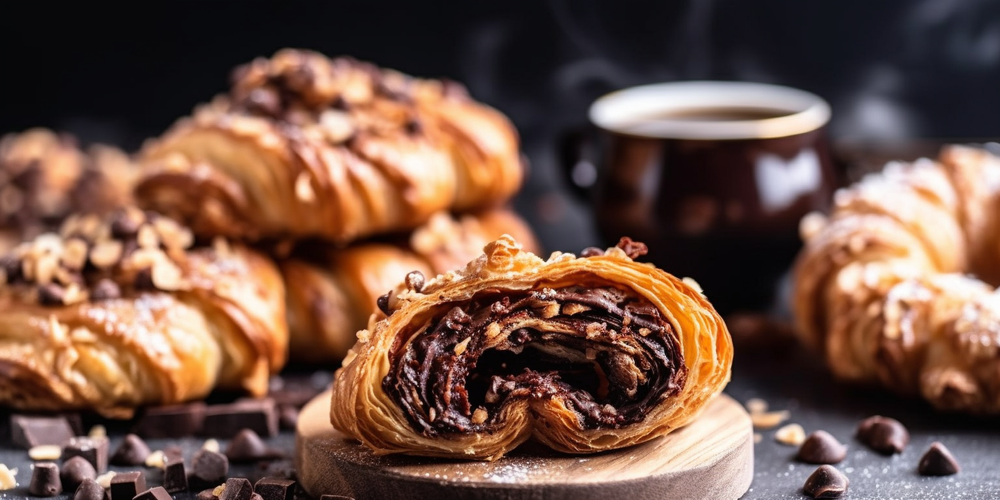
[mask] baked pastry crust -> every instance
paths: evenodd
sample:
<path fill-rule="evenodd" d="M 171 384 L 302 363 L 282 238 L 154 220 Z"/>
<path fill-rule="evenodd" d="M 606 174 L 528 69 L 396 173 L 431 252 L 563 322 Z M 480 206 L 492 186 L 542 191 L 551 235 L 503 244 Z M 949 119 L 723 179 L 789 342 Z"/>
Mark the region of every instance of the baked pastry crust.
<path fill-rule="evenodd" d="M 806 342 L 822 350 L 833 373 L 844 380 L 881 385 L 900 394 L 920 395 L 938 409 L 991 414 L 1000 413 L 1000 297 L 989 283 L 998 283 L 1000 274 L 1000 159 L 983 149 L 961 146 L 946 146 L 935 161 L 924 159 L 911 164 L 895 163 L 836 194 L 830 216 L 811 214 L 800 225 L 806 244 L 795 264 L 794 309 L 799 332 Z"/>
<path fill-rule="evenodd" d="M 47 233 L 20 245 L 2 260 L 3 285 L 0 289 L 0 403 L 21 410 L 92 409 L 109 416 L 128 417 L 136 406 L 151 404 L 169 404 L 204 397 L 215 387 L 243 390 L 258 397 L 266 394 L 269 375 L 283 367 L 287 342 L 283 282 L 272 261 L 246 248 L 219 240 L 211 247 L 192 247 L 191 233 L 170 219 L 129 208 L 102 219 L 95 216 L 75 216 L 66 221 L 59 234 Z"/>
<path fill-rule="evenodd" d="M 521 185 L 523 170 L 516 131 L 503 114 L 470 99 L 458 84 L 416 79 L 347 58 L 329 59 L 315 52 L 285 49 L 268 59 L 257 59 L 235 70 L 232 91 L 195 110 L 192 117 L 180 120 L 160 138 L 147 144 L 140 155 L 145 171 L 136 193 L 146 206 L 188 223 L 197 234 L 257 239 L 315 237 L 345 243 L 366 236 L 415 227 L 439 210 L 450 209 L 461 211 L 503 204 Z"/>
<path fill-rule="evenodd" d="M 505 236 L 487 245 L 484 253 L 460 270 L 449 272 L 419 286 L 400 287 L 380 301 L 384 312 L 373 317 L 335 376 L 331 409 L 332 425 L 380 454 L 402 453 L 415 455 L 493 460 L 531 438 L 561 453 L 591 453 L 634 445 L 668 433 L 690 422 L 729 381 L 733 347 L 724 322 L 697 289 L 649 264 L 635 262 L 627 254 L 640 255 L 646 247 L 627 240 L 605 252 L 590 248 L 583 257 L 555 252 L 547 261 L 523 251 L 511 237 Z M 574 294 L 596 293 L 604 299 L 627 297 L 615 314 L 600 322 L 588 315 L 589 308 L 575 299 L 559 300 Z M 577 380 L 573 363 L 594 362 L 602 367 Z M 549 359 L 549 355 L 571 363 L 548 373 L 545 363 L 533 364 L 531 359 Z M 503 374 L 500 370 L 519 359 L 528 359 L 524 372 Z M 479 325 L 465 341 L 447 335 L 466 334 L 457 325 Z M 486 360 L 491 351 L 483 346 L 492 346 L 493 355 L 509 356 L 504 364 Z M 582 390 L 587 375 L 601 373 L 591 387 Z M 411 371 L 429 363 L 434 367 L 415 377 Z M 462 359 L 470 353 L 476 358 L 470 368 Z M 656 363 L 647 363 L 652 351 L 659 352 Z M 530 350 L 542 358 L 519 358 Z M 583 344 L 591 347 L 582 351 L 565 346 Z M 479 320 L 488 309 L 489 326 Z M 515 302 L 515 297 L 526 297 L 529 302 Z M 420 357 L 417 347 L 430 349 Z M 573 324 L 576 315 L 587 320 Z M 527 345 L 517 339 L 533 338 Z M 473 305 L 486 300 L 478 311 Z"/>
<path fill-rule="evenodd" d="M 504 234 L 510 234 L 528 251 L 537 251 L 538 246 L 528 225 L 510 210 L 497 209 L 455 217 L 445 212 L 437 213 L 425 224 L 413 231 L 404 245 L 391 242 L 362 243 L 343 249 L 329 249 L 326 245 L 317 258 L 296 257 L 282 260 L 279 265 L 286 284 L 288 318 L 290 334 L 290 355 L 293 359 L 310 362 L 340 360 L 355 343 L 357 332 L 365 327 L 371 314 L 376 311 L 376 299 L 397 286 L 408 273 L 415 271 L 428 278 L 461 267 L 481 253 L 484 245 Z"/>

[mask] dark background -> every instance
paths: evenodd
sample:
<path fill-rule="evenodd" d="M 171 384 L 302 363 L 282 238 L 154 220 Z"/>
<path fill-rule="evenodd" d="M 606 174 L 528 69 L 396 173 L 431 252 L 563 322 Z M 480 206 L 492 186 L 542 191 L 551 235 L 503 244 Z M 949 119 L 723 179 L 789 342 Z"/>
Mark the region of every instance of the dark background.
<path fill-rule="evenodd" d="M 197 104 L 224 90 L 231 67 L 287 46 L 316 49 L 332 56 L 345 54 L 421 76 L 446 76 L 465 82 L 474 96 L 505 111 L 517 124 L 533 166 L 532 177 L 516 204 L 539 231 L 548 249 L 577 250 L 595 239 L 582 204 L 564 196 L 553 145 L 560 132 L 584 122 L 588 103 L 605 92 L 635 84 L 682 79 L 732 79 L 779 83 L 810 90 L 830 100 L 835 115 L 830 130 L 835 139 L 895 140 L 915 137 L 974 139 L 1000 137 L 1000 3 L 987 0 L 846 1 L 840 0 L 711 0 L 610 2 L 551 0 L 503 2 L 280 2 L 133 2 L 129 6 L 97 7 L 87 3 L 7 2 L 0 8 L 0 91 L 0 133 L 41 125 L 75 133 L 85 142 L 104 141 L 135 150 L 144 138 L 158 133 Z"/>

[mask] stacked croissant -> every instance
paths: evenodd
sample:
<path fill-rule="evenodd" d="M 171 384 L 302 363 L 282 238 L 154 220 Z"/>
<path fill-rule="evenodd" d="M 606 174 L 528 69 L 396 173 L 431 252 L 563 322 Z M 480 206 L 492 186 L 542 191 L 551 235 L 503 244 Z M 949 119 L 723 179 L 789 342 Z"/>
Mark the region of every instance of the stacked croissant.
<path fill-rule="evenodd" d="M 12 407 L 35 410 L 94 409 L 106 415 L 128 417 L 138 406 L 174 403 L 202 397 L 215 388 L 236 388 L 257 396 L 266 393 L 269 375 L 282 368 L 287 357 L 312 362 L 338 360 L 346 354 L 382 296 L 408 274 L 433 277 L 471 261 L 491 241 L 507 233 L 532 250 L 535 240 L 525 223 L 504 206 L 521 186 L 524 170 L 515 129 L 501 113 L 471 99 L 458 83 L 417 79 L 347 58 L 331 59 L 310 51 L 284 50 L 236 69 L 230 91 L 203 105 L 131 156 L 106 145 L 83 151 L 70 139 L 39 128 L 0 139 L 0 239 L 5 255 L 0 270 L 0 401 Z"/>
<path fill-rule="evenodd" d="M 800 229 L 807 244 L 796 262 L 794 307 L 800 333 L 805 340 L 822 349 L 834 374 L 843 379 L 865 383 L 877 383 L 903 394 L 920 395 L 939 409 L 986 414 L 1000 414 L 1000 294 L 992 286 L 1000 282 L 1000 159 L 984 149 L 962 146 L 945 147 L 936 160 L 924 159 L 910 164 L 896 163 L 837 193 L 830 216 L 811 215 L 803 220 Z"/>

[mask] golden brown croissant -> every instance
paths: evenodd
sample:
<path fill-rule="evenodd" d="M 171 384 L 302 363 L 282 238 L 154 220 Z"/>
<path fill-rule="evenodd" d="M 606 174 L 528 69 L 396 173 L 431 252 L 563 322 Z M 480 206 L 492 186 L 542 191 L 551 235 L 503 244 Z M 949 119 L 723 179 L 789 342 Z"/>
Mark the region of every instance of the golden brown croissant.
<path fill-rule="evenodd" d="M 274 263 L 242 246 L 230 246 L 220 239 L 211 247 L 192 248 L 192 233 L 169 218 L 133 209 L 120 210 L 102 219 L 92 215 L 69 217 L 58 234 L 49 232 L 22 244 L 2 260 L 0 296 L 0 404 L 20 409 L 37 410 L 93 409 L 112 416 L 127 416 L 138 405 L 175 403 L 205 396 L 214 386 L 243 390 L 258 396 L 266 393 L 269 374 L 283 366 L 287 344 L 283 284 Z"/>
<path fill-rule="evenodd" d="M 316 237 L 341 242 L 390 231 L 412 228 L 426 221 L 431 214 L 444 209 L 465 210 L 503 204 L 520 186 L 523 174 L 515 129 L 502 114 L 469 98 L 456 84 L 417 79 L 346 58 L 330 60 L 318 53 L 285 49 L 268 59 L 257 59 L 235 71 L 232 92 L 196 109 L 192 117 L 180 120 L 162 137 L 146 145 L 141 155 L 145 171 L 136 191 L 144 205 L 190 223 L 196 234 L 233 236 L 247 239 Z"/>
<path fill-rule="evenodd" d="M 438 213 L 411 234 L 407 245 L 376 242 L 360 244 L 343 249 L 326 251 L 319 259 L 293 258 L 279 262 L 286 284 L 291 358 L 304 361 L 326 361 L 342 359 L 356 340 L 356 332 L 364 328 L 370 315 L 376 310 L 376 299 L 397 285 L 412 270 L 428 277 L 461 267 L 481 253 L 485 244 L 507 233 L 516 238 L 529 251 L 536 251 L 537 245 L 529 227 L 510 210 L 495 209 L 479 213 L 454 217 L 444 212 Z"/>
<path fill-rule="evenodd" d="M 944 147 L 937 161 L 924 159 L 911 164 L 891 164 L 883 171 L 837 193 L 829 218 L 814 213 L 803 220 L 801 227 L 806 244 L 796 263 L 794 307 L 800 333 L 808 342 L 824 350 L 829 366 L 837 377 L 856 382 L 877 383 L 902 394 L 920 394 L 938 409 L 1000 414 L 1000 297 L 990 284 L 1000 279 L 1000 159 L 981 149 L 959 146 Z"/>
<path fill-rule="evenodd" d="M 53 230 L 71 213 L 88 213 L 105 214 L 114 209 L 125 206 L 131 201 L 131 191 L 138 172 L 126 154 L 111 146 L 93 145 L 85 151 L 81 150 L 73 137 L 41 128 L 35 128 L 19 133 L 13 133 L 0 137 L 0 235 L 0 253 L 4 253 L 24 239 L 30 239 L 46 231 Z"/>
<path fill-rule="evenodd" d="M 650 264 L 634 262 L 631 257 L 645 253 L 645 246 L 626 239 L 606 252 L 588 248 L 584 257 L 555 253 L 546 261 L 522 250 L 512 238 L 505 236 L 485 246 L 485 252 L 461 270 L 449 272 L 425 283 L 414 280 L 379 299 L 384 314 L 374 315 L 335 377 L 331 410 L 332 425 L 380 454 L 394 453 L 472 459 L 496 459 L 530 438 L 561 452 L 591 453 L 634 445 L 668 433 L 691 421 L 729 381 L 733 347 L 725 324 L 698 290 Z"/>

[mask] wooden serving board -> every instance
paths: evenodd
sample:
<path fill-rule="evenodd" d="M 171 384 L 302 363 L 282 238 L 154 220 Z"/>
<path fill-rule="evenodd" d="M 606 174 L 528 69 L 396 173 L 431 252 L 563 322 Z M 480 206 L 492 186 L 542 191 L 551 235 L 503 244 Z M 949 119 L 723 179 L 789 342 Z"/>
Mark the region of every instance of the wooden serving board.
<path fill-rule="evenodd" d="M 590 500 L 697 499 L 737 499 L 748 490 L 753 476 L 753 431 L 749 416 L 740 404 L 724 394 L 715 399 L 695 422 L 664 437 L 633 447 L 599 454 L 574 456 L 556 453 L 526 444 L 495 462 L 478 462 L 402 456 L 377 456 L 366 447 L 333 429 L 329 421 L 330 395 L 329 390 L 307 404 L 300 414 L 296 436 L 296 468 L 300 482 L 307 492 L 317 499 L 324 494 L 344 495 L 359 500 L 401 498 Z"/>

